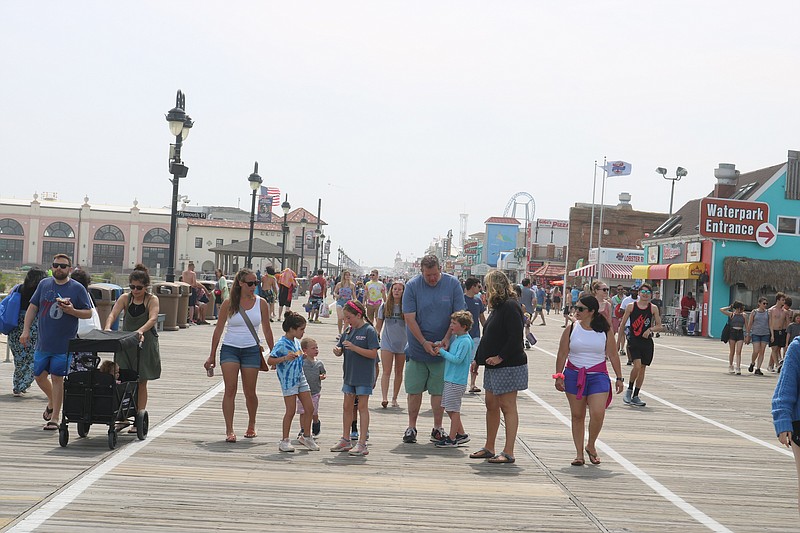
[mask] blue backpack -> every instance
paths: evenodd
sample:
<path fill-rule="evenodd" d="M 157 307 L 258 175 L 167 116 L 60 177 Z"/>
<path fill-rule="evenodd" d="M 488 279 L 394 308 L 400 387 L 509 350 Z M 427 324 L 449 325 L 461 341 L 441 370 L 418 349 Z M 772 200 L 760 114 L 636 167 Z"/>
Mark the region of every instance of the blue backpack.
<path fill-rule="evenodd" d="M 7 335 L 19 325 L 19 316 L 21 305 L 21 294 L 19 291 L 19 284 L 12 289 L 12 290 L 0 303 L 0 332 Z"/>

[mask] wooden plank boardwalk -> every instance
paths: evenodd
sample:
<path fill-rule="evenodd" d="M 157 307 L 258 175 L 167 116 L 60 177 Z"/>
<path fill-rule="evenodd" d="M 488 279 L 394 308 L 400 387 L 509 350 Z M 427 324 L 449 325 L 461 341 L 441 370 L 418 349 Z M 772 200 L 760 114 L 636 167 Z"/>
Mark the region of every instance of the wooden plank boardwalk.
<path fill-rule="evenodd" d="M 574 451 L 565 417 L 569 416 L 566 399 L 554 389 L 551 375 L 561 322 L 553 314 L 547 327 L 534 327 L 540 343 L 530 351 L 530 390 L 520 396 L 520 426 L 516 465 L 495 466 L 466 458 L 468 452 L 480 447 L 485 433 L 483 395 L 465 396 L 463 419 L 474 440 L 461 449 L 436 449 L 426 438 L 432 424 L 430 410 L 422 413 L 419 444 L 403 444 L 400 438 L 407 424 L 406 409 L 381 409 L 379 392 L 371 401 L 370 456 L 361 459 L 326 451 L 337 440 L 341 417 L 341 363 L 331 352 L 336 332 L 334 321 L 307 327 L 307 335 L 318 340 L 330 377 L 324 382 L 320 409 L 323 426 L 319 442 L 323 451 L 288 454 L 277 452 L 283 404 L 275 374 L 260 374 L 258 438 L 225 444 L 219 377 L 207 378 L 201 365 L 209 349 L 212 326 L 198 326 L 161 335 L 163 378 L 151 383 L 150 412 L 151 435 L 144 443 L 122 434 L 119 448 L 109 451 L 103 427 L 93 427 L 88 438 L 79 439 L 73 424 L 68 448 L 60 448 L 56 432 L 41 431 L 42 393 L 34 386 L 23 399 L 10 394 L 12 364 L 0 364 L 0 529 L 11 531 L 285 531 L 381 530 L 442 531 L 464 528 L 482 531 L 588 532 L 792 531 L 798 518 L 794 461 L 780 449 L 771 425 L 770 400 L 777 376 L 727 375 L 727 346 L 715 340 L 683 337 L 660 337 L 644 389 L 645 409 L 625 408 L 617 398 L 607 413 L 600 450 L 602 466 L 571 467 Z M 236 430 L 240 438 L 247 424 L 241 390 L 237 402 Z"/>

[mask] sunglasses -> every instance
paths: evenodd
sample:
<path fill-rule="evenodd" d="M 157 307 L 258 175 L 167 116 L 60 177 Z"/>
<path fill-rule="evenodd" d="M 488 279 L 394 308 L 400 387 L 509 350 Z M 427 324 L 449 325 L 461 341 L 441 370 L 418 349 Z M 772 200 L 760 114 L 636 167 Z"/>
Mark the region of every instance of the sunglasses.
<path fill-rule="evenodd" d="M 576 311 L 581 312 L 587 311 L 589 309 L 586 307 L 580 306 L 576 306 L 575 309 Z"/>
<path fill-rule="evenodd" d="M 142 290 L 146 287 L 140 285 L 136 285 L 130 284 L 129 286 L 131 290 Z"/>
<path fill-rule="evenodd" d="M 56 269 L 60 268 L 62 269 L 66 269 L 70 268 L 70 265 L 68 264 L 56 263 L 52 263 L 52 268 Z"/>
<path fill-rule="evenodd" d="M 599 290 L 604 292 L 608 292 L 609 290 L 609 288 L 607 287 L 603 288 L 600 288 Z"/>
<path fill-rule="evenodd" d="M 250 287 L 256 286 L 255 285 L 259 282 L 257 281 L 243 281 L 243 283 L 244 283 Z"/>
<path fill-rule="evenodd" d="M 649 290 L 641 290 L 640 289 L 639 294 L 651 294 L 651 291 Z"/>

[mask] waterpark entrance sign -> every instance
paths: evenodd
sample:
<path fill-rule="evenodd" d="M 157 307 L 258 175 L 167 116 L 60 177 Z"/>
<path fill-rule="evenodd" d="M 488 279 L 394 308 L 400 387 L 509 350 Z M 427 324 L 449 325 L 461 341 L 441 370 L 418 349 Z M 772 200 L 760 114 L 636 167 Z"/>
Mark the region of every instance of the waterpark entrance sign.
<path fill-rule="evenodd" d="M 700 235 L 711 238 L 757 242 L 759 227 L 769 222 L 769 207 L 767 203 L 714 198 L 702 198 L 700 208 Z"/>

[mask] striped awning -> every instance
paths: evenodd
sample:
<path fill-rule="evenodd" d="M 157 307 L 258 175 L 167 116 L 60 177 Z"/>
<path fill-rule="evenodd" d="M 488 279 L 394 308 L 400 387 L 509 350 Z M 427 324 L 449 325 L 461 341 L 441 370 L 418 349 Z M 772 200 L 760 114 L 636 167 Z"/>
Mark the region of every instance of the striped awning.
<path fill-rule="evenodd" d="M 560 265 L 546 264 L 532 272 L 532 275 L 537 277 L 554 278 L 563 278 L 565 270 L 565 267 Z"/>
<path fill-rule="evenodd" d="M 594 264 L 587 265 L 581 268 L 573 270 L 568 273 L 569 276 L 578 277 L 583 277 L 594 278 L 596 273 L 596 266 L 598 265 Z"/>
<path fill-rule="evenodd" d="M 632 271 L 633 265 L 625 264 L 602 264 L 602 278 L 609 279 L 632 279 Z"/>

